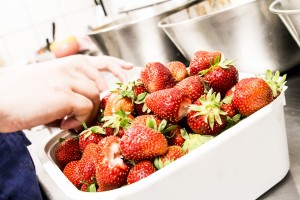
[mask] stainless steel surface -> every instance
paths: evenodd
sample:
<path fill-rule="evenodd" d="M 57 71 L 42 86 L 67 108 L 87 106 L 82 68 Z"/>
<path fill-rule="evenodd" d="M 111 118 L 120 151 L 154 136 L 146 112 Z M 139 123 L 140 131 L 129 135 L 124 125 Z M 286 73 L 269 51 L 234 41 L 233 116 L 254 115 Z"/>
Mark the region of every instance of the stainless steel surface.
<path fill-rule="evenodd" d="M 240 72 L 262 73 L 267 69 L 285 71 L 294 67 L 300 62 L 300 49 L 295 42 L 279 18 L 269 11 L 269 6 L 272 0 L 250 0 L 245 2 L 237 4 L 237 3 L 223 9 L 203 15 L 199 15 L 200 11 L 198 5 L 194 5 L 182 10 L 167 17 L 162 20 L 159 25 L 168 35 L 188 60 L 190 60 L 193 54 L 200 49 L 205 50 L 214 50 L 223 51 L 226 57 L 233 60 L 237 59 L 236 65 Z"/>
<path fill-rule="evenodd" d="M 269 8 L 272 13 L 278 14 L 278 15 L 289 31 L 297 43 L 300 49 L 300 1 L 298 0 L 275 0 L 270 6 Z"/>
<path fill-rule="evenodd" d="M 140 11 L 144 10 L 139 8 L 139 12 L 131 12 L 125 17 L 110 23 L 102 27 L 95 28 L 96 30 L 88 33 L 88 34 L 98 47 L 103 54 L 118 57 L 126 60 L 138 66 L 144 66 L 147 62 L 154 61 L 158 61 L 164 63 L 175 60 L 186 62 L 185 58 L 168 37 L 161 29 L 157 27 L 157 23 L 163 18 L 177 11 L 183 7 L 192 4 L 196 1 L 181 1 L 174 1 L 168 1 L 157 6 L 151 7 L 153 12 L 146 12 L 143 17 Z M 149 6 L 146 10 L 149 11 Z"/>

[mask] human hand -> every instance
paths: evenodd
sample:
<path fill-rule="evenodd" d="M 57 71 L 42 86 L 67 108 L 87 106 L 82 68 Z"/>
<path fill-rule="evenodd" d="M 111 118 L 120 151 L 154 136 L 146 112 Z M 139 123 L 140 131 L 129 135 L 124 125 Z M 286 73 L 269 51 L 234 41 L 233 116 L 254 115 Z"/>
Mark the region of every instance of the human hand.
<path fill-rule="evenodd" d="M 107 85 L 99 71 L 109 71 L 122 81 L 127 80 L 123 69 L 131 69 L 133 65 L 117 58 L 106 56 L 100 56 L 96 57 L 76 55 L 37 64 L 22 67 L 18 67 L 18 69 L 10 70 L 0 75 L 0 90 L 1 94 L 0 103 L 0 132 L 8 132 L 30 128 L 62 119 L 60 127 L 63 129 L 69 129 L 79 127 L 83 121 L 87 122 L 91 119 L 95 117 L 98 111 L 100 102 L 100 93 L 107 89 Z"/>

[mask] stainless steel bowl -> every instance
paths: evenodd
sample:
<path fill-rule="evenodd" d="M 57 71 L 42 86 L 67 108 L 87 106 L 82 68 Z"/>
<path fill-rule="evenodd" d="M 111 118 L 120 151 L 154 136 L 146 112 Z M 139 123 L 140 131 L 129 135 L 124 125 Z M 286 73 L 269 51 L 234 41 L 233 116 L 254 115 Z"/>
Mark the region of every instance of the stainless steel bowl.
<path fill-rule="evenodd" d="M 224 8 L 203 15 L 199 10 L 199 4 L 191 6 L 162 19 L 158 25 L 162 28 L 187 59 L 190 60 L 194 53 L 199 50 L 218 50 L 223 52 L 227 58 L 233 60 L 237 59 L 236 66 L 240 72 L 263 73 L 267 69 L 285 71 L 297 65 L 300 61 L 300 50 L 295 42 L 287 30 L 278 17 L 269 12 L 269 6 L 272 0 L 249 0 L 238 4 L 233 4 Z"/>
<path fill-rule="evenodd" d="M 197 1 L 177 0 L 175 1 L 169 1 L 152 7 L 152 13 L 150 7 L 144 8 L 147 14 L 146 16 L 142 16 L 141 11 L 128 12 L 126 16 L 102 27 L 96 27 L 95 30 L 88 33 L 90 37 L 99 48 L 99 49 L 103 54 L 113 56 L 124 59 L 131 62 L 137 66 L 144 66 L 147 62 L 154 61 L 158 61 L 164 63 L 175 60 L 181 61 L 185 63 L 188 61 L 186 59 L 168 37 L 157 25 L 160 20 L 165 17 L 187 6 L 194 4 Z"/>
<path fill-rule="evenodd" d="M 269 8 L 272 13 L 278 14 L 278 15 L 289 31 L 297 43 L 300 48 L 300 1 L 298 0 L 275 0 L 270 6 Z"/>

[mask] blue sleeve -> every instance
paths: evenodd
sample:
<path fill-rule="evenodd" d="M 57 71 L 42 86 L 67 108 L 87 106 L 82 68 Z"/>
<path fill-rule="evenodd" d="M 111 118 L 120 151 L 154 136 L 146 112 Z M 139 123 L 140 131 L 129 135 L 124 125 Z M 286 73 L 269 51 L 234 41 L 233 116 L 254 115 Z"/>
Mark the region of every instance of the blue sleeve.
<path fill-rule="evenodd" d="M 43 200 L 41 192 L 36 174 L 34 165 L 29 152 L 27 146 L 31 144 L 22 131 L 11 133 L 0 133 L 0 200 L 5 200 L 9 199 L 14 200 Z"/>

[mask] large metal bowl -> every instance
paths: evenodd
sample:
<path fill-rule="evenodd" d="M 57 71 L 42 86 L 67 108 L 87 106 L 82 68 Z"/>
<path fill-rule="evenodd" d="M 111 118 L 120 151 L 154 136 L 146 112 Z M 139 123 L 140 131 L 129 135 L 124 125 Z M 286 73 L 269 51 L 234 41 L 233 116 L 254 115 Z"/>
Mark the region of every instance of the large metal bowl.
<path fill-rule="evenodd" d="M 285 25 L 297 43 L 300 48 L 300 1 L 298 0 L 275 0 L 270 6 L 269 8 L 272 13 L 278 14 L 278 15 Z"/>
<path fill-rule="evenodd" d="M 183 8 L 193 4 L 197 1 L 177 0 L 173 1 L 168 1 L 164 3 L 150 7 L 144 8 L 144 17 L 141 10 L 136 10 L 131 12 L 127 12 L 125 17 L 114 21 L 102 27 L 97 27 L 92 31 L 88 33 L 90 37 L 99 48 L 99 49 L 103 54 L 113 56 L 124 59 L 138 66 L 144 66 L 147 62 L 154 61 L 158 61 L 164 63 L 175 60 L 181 61 L 187 63 L 186 59 L 164 32 L 157 25 L 161 19 Z"/>
<path fill-rule="evenodd" d="M 300 50 L 286 28 L 278 17 L 269 12 L 269 6 L 272 0 L 250 0 L 237 4 L 233 4 L 225 8 L 203 15 L 199 15 L 199 5 L 193 5 L 162 19 L 158 25 L 162 28 L 187 59 L 190 60 L 195 52 L 199 50 L 215 50 L 222 51 L 228 59 L 236 60 L 236 66 L 240 72 L 263 73 L 266 69 L 275 70 L 286 71 L 300 63 Z"/>

